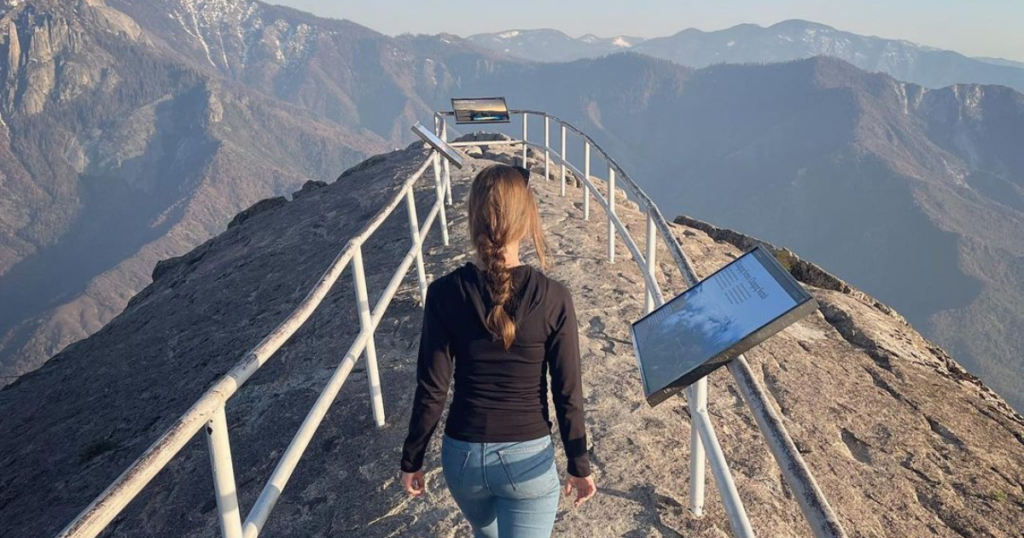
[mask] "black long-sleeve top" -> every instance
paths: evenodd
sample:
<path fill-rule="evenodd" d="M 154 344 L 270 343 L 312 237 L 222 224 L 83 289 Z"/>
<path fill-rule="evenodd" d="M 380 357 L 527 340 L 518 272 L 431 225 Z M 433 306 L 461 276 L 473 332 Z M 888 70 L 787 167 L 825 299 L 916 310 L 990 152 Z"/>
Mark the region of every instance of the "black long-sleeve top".
<path fill-rule="evenodd" d="M 486 327 L 484 319 L 491 306 L 484 273 L 472 263 L 468 264 L 435 281 L 428 287 L 417 367 L 417 383 L 408 435 L 404 445 L 401 465 L 402 471 L 415 472 L 422 467 L 426 447 L 439 422 L 447 397 L 450 380 L 454 377 L 454 394 L 445 428 L 447 436 L 467 442 L 511 442 L 532 440 L 552 433 L 548 405 L 548 374 L 561 437 L 568 461 L 569 474 L 586 478 L 590 473 L 584 417 L 577 322 L 570 293 L 565 286 L 527 265 L 512 268 L 513 300 L 506 306 L 517 327 L 516 336 L 509 350 Z"/>

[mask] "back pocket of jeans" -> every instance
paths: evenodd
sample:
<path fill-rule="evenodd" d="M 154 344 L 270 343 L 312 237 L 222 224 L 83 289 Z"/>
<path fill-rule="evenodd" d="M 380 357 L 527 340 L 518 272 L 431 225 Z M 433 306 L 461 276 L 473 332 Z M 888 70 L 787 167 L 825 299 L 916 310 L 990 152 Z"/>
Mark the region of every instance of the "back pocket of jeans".
<path fill-rule="evenodd" d="M 528 497 L 538 497 L 548 494 L 558 486 L 558 480 L 552 444 L 547 443 L 519 448 L 511 448 L 498 451 L 501 463 L 516 493 Z"/>

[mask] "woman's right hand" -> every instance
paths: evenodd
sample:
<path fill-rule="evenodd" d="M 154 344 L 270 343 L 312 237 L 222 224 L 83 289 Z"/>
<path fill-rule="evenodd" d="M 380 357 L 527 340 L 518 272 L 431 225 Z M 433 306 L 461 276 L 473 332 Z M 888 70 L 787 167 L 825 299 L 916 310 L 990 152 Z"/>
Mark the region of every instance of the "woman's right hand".
<path fill-rule="evenodd" d="M 422 470 L 411 473 L 402 471 L 402 484 L 404 489 L 410 496 L 417 497 L 423 495 L 426 489 L 426 485 L 424 472 Z"/>
<path fill-rule="evenodd" d="M 595 495 L 597 490 L 593 475 L 584 478 L 569 475 L 565 487 L 565 495 L 570 496 L 574 488 L 576 491 L 576 498 L 574 502 L 574 507 L 578 508 Z"/>

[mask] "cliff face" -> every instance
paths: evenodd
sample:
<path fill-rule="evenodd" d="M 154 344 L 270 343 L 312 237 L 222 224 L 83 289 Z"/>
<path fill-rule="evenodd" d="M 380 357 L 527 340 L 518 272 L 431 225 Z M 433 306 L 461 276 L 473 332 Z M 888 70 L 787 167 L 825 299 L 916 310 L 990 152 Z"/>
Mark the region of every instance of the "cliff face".
<path fill-rule="evenodd" d="M 336 171 L 386 147 L 358 136 L 340 125 L 319 122 L 303 112 L 223 83 L 163 50 L 133 19 L 99 1 L 40 1 L 11 6 L 0 18 L 0 161 L 0 386 L 37 367 L 63 347 L 99 329 L 123 308 L 129 298 L 149 282 L 149 276 L 157 260 L 184 253 L 221 230 L 232 214 L 262 198 L 292 191 L 309 179 L 331 178 Z"/>
<path fill-rule="evenodd" d="M 216 378 L 273 328 L 299 301 L 346 241 L 422 160 L 424 154 L 416 147 L 384 156 L 324 187 L 312 183 L 292 201 L 268 202 L 250 210 L 230 229 L 184 256 L 159 264 L 155 280 L 110 324 L 0 392 L 0 472 L 0 536 L 51 536 L 108 484 Z M 823 308 L 747 354 L 817 479 L 851 536 L 1019 536 L 1024 514 L 1024 420 L 892 310 L 809 263 L 784 254 L 783 258 Z M 575 512 L 564 503 L 556 525 L 557 535 L 595 537 L 664 535 L 729 536 L 727 520 L 710 482 L 706 518 L 697 521 L 686 514 L 689 419 L 682 397 L 651 409 L 643 401 L 627 326 L 643 313 L 643 278 L 621 244 L 615 264 L 605 261 L 605 220 L 595 205 L 591 222 L 581 220 L 581 189 L 571 187 L 565 199 L 535 166 L 537 192 L 554 263 L 549 273 L 571 287 L 578 314 L 592 457 L 602 491 L 593 502 Z M 265 532 L 277 536 L 468 536 L 468 530 L 443 487 L 436 441 L 426 460 L 431 491 L 425 500 L 408 500 L 397 483 L 397 464 L 414 384 L 415 354 L 421 318 L 414 282 L 405 284 L 378 329 L 377 344 L 389 426 L 379 431 L 373 426 L 361 362 L 344 387 L 279 502 Z M 250 508 L 281 452 L 359 328 L 347 273 L 309 322 L 226 406 L 242 507 Z M 811 535 L 726 371 L 711 375 L 711 415 L 755 529 L 763 536 Z M 206 445 L 197 437 L 114 524 L 117 536 L 208 536 L 216 522 Z M 476 152 L 465 170 L 455 172 L 450 247 L 440 246 L 436 228 L 428 240 L 426 262 L 431 279 L 468 261 L 464 199 L 473 173 L 494 160 L 510 161 L 511 152 Z M 704 276 L 740 254 L 747 237 L 685 219 L 673 231 Z M 390 219 L 364 248 L 371 302 L 409 246 L 404 213 Z M 662 249 L 658 277 L 668 295 L 681 291 L 682 281 Z M 618 211 L 636 238 L 643 238 L 645 218 L 627 200 Z M 421 218 L 434 195 L 429 179 L 416 192 Z"/>
<path fill-rule="evenodd" d="M 451 71 L 449 64 L 453 57 L 473 62 L 483 60 L 487 54 L 465 45 L 460 38 L 399 36 L 393 38 L 346 20 L 324 19 L 289 8 L 251 0 L 110 0 L 110 4 L 132 16 L 165 48 L 172 50 L 196 68 L 211 72 L 260 93 L 312 112 L 318 118 L 354 128 L 370 140 L 398 144 L 409 141 L 407 127 L 423 115 L 431 112 L 452 87 L 458 87 L 460 74 Z"/>
<path fill-rule="evenodd" d="M 325 180 L 365 157 L 407 142 L 409 125 L 433 109 L 436 98 L 458 83 L 444 62 L 455 55 L 472 65 L 482 54 L 443 38 L 388 37 L 350 22 L 321 19 L 299 11 L 248 0 L 39 0 L 31 2 L 7 2 L 0 12 L 0 204 L 0 386 L 33 369 L 67 345 L 101 328 L 147 283 L 157 260 L 182 254 L 219 232 L 235 213 L 262 198 L 289 193 L 308 180 Z"/>

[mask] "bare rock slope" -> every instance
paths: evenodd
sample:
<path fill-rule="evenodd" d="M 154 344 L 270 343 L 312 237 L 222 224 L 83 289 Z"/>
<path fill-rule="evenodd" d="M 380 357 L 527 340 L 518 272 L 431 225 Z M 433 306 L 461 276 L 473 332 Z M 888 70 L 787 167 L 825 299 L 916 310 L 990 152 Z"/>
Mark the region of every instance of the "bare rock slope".
<path fill-rule="evenodd" d="M 261 204 L 225 232 L 186 255 L 158 265 L 154 281 L 100 332 L 74 345 L 0 393 L 0 537 L 52 535 L 136 457 L 217 377 L 288 314 L 347 240 L 418 165 L 424 153 L 414 147 L 382 157 L 326 186 L 311 184 L 292 200 Z M 1020 536 L 1024 525 L 1024 419 L 888 308 L 804 261 L 785 257 L 823 308 L 747 354 L 803 455 L 851 536 Z M 595 205 L 590 222 L 581 219 L 581 189 L 571 187 L 565 199 L 539 174 L 535 182 L 554 263 L 549 272 L 573 290 L 579 319 L 592 456 L 601 490 L 595 501 L 576 511 L 563 499 L 555 534 L 577 537 L 729 536 L 730 531 L 710 475 L 706 516 L 694 520 L 686 511 L 690 423 L 682 397 L 651 409 L 642 400 L 627 325 L 643 313 L 643 278 L 621 243 L 615 264 L 605 258 L 606 221 Z M 363 371 L 352 373 L 264 529 L 267 536 L 470 536 L 443 486 L 436 442 L 427 455 L 430 491 L 425 499 L 407 499 L 397 484 L 397 464 L 414 382 L 415 349 L 421 317 L 415 284 L 407 280 L 378 330 L 377 342 L 388 420 L 383 431 L 373 427 Z M 250 508 L 284 447 L 358 330 L 352 288 L 347 273 L 308 324 L 231 400 L 227 408 L 242 508 Z M 711 375 L 710 412 L 752 522 L 760 537 L 810 536 L 809 530 L 726 371 Z M 216 523 L 208 454 L 198 437 L 113 524 L 113 536 L 215 536 Z M 450 209 L 451 247 L 440 246 L 434 230 L 427 253 L 428 272 L 434 278 L 468 261 L 464 204 L 470 176 L 494 160 L 509 160 L 510 153 L 486 151 L 454 175 L 455 206 Z M 703 275 L 740 254 L 744 238 L 691 220 L 673 230 Z M 379 292 L 408 245 L 407 225 L 402 214 L 388 221 L 365 249 L 371 295 Z M 681 291 L 682 281 L 672 264 L 661 262 L 658 276 L 668 294 Z M 618 212 L 638 239 L 643 237 L 644 217 L 625 201 Z M 422 217 L 434 195 L 428 180 L 416 191 Z"/>

